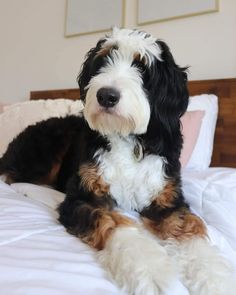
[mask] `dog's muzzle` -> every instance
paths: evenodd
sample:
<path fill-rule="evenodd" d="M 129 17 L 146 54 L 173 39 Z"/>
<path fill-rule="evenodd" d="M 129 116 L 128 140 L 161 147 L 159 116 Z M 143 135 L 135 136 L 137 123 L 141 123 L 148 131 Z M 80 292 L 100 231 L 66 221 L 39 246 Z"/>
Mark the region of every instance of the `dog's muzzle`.
<path fill-rule="evenodd" d="M 120 93 L 117 89 L 109 87 L 103 87 L 98 90 L 96 96 L 97 96 L 97 100 L 100 106 L 107 108 L 111 108 L 113 107 L 119 102 L 120 98 Z"/>

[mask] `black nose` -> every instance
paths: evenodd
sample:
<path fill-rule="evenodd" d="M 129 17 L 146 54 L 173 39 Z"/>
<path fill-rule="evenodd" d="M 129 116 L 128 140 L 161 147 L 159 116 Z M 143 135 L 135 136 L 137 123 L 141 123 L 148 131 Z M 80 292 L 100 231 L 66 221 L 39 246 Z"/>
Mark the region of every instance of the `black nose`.
<path fill-rule="evenodd" d="M 97 100 L 100 105 L 104 107 L 109 108 L 114 107 L 118 102 L 120 98 L 120 94 L 119 91 L 113 88 L 108 88 L 102 87 L 104 88 L 100 88 L 97 93 Z"/>

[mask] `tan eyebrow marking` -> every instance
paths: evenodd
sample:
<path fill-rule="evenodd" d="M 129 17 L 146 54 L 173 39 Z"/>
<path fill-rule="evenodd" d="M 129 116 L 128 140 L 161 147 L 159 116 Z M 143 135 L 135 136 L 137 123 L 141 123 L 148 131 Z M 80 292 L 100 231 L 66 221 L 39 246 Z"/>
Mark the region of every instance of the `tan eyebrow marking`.
<path fill-rule="evenodd" d="M 133 56 L 134 60 L 137 61 L 138 61 L 144 64 L 145 65 L 149 64 L 148 63 L 148 60 L 146 56 L 142 56 L 142 58 L 139 52 L 135 52 Z"/>
<path fill-rule="evenodd" d="M 117 49 L 118 49 L 118 45 L 117 44 L 113 44 L 108 46 L 103 47 L 97 52 L 97 56 L 105 56 L 111 52 L 112 50 Z"/>

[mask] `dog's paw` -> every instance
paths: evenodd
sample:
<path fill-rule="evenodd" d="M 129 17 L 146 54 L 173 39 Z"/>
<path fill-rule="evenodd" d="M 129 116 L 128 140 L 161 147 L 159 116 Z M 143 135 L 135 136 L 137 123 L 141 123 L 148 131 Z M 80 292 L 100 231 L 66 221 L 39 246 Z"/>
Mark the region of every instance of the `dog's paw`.
<path fill-rule="evenodd" d="M 118 285 L 122 289 L 129 294 L 136 295 L 158 295 L 169 287 L 175 277 L 175 270 L 164 248 L 158 244 L 157 240 L 141 229 L 134 227 L 130 228 L 118 228 L 113 235 L 108 241 L 104 250 L 98 252 L 98 258 L 103 267 L 105 268 Z"/>
<path fill-rule="evenodd" d="M 207 240 L 197 238 L 187 241 L 167 247 L 170 256 L 174 255 L 177 261 L 178 268 L 181 273 L 182 280 L 185 286 L 187 286 L 191 295 L 231 295 L 236 294 L 236 282 L 235 275 L 231 267 L 224 257 L 222 257 L 217 248 L 211 246 Z"/>

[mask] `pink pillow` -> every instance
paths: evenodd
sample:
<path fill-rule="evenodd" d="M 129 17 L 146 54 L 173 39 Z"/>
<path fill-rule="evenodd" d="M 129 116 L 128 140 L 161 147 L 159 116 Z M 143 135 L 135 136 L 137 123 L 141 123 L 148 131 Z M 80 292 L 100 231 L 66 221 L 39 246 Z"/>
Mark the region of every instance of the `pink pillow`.
<path fill-rule="evenodd" d="M 193 151 L 198 138 L 202 122 L 203 116 L 204 118 L 205 111 L 199 110 L 197 111 L 189 111 L 184 114 L 181 118 L 182 128 L 183 140 L 184 140 L 180 158 L 181 166 L 184 167 L 186 166 L 190 158 Z"/>

